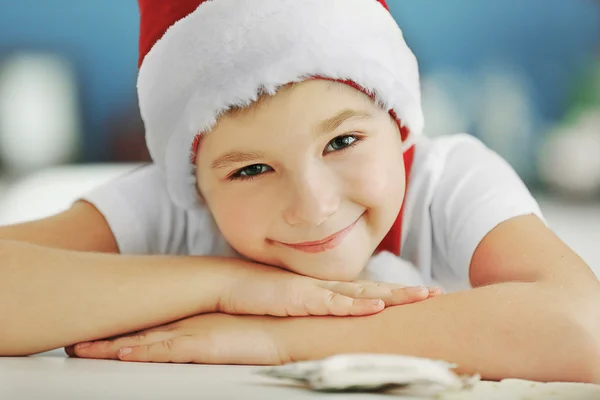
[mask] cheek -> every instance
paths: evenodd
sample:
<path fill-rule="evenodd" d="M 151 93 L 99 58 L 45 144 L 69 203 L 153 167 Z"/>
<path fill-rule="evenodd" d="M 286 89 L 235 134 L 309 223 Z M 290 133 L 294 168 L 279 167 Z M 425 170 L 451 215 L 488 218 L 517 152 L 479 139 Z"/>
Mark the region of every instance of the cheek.
<path fill-rule="evenodd" d="M 405 179 L 405 175 L 402 152 L 388 146 L 377 146 L 377 147 L 353 160 L 352 173 L 347 174 L 348 190 L 357 201 L 370 208 L 378 208 L 399 207 L 398 202 L 402 200 L 404 195 Z"/>
<path fill-rule="evenodd" d="M 247 254 L 262 246 L 270 219 L 270 215 L 262 200 L 256 196 L 249 193 L 243 195 L 237 193 L 211 193 L 207 202 L 213 216 L 221 232 L 227 241 L 239 252 L 243 254 Z"/>

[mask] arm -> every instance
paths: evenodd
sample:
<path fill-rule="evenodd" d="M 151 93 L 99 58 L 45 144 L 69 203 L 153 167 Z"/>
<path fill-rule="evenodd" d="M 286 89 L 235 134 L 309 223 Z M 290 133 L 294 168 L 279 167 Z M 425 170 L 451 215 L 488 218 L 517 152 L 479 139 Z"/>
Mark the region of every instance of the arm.
<path fill-rule="evenodd" d="M 222 289 L 228 282 L 228 274 L 224 273 L 233 265 L 222 260 L 204 257 L 128 256 L 101 253 L 114 253 L 118 251 L 110 230 L 94 207 L 86 203 L 77 203 L 72 209 L 62 214 L 41 221 L 0 228 L 0 342 L 0 355 L 20 355 L 31 354 L 64 346 L 77 342 L 120 334 L 153 326 L 187 316 L 215 310 Z"/>
<path fill-rule="evenodd" d="M 0 228 L 0 355 L 27 355 L 75 343 L 119 335 L 159 325 L 193 315 L 218 311 L 231 313 L 281 315 L 366 315 L 381 311 L 384 306 L 382 299 L 388 306 L 426 299 L 429 292 L 413 292 L 396 289 L 393 285 L 359 284 L 344 282 L 327 282 L 294 274 L 280 269 L 234 259 L 210 257 L 127 256 L 114 254 L 118 249 L 110 228 L 95 208 L 87 203 L 77 203 L 72 209 L 60 215 L 36 222 Z"/>
<path fill-rule="evenodd" d="M 490 232 L 476 249 L 471 265 L 471 279 L 476 289 L 446 295 L 416 304 L 390 308 L 377 315 L 352 319 L 308 318 L 288 319 L 278 322 L 277 338 L 292 360 L 314 359 L 345 352 L 379 352 L 407 354 L 442 359 L 458 363 L 462 372 L 480 372 L 485 379 L 500 379 L 512 377 L 545 381 L 573 381 L 600 382 L 600 287 L 595 276 L 582 261 L 535 217 L 527 216 L 507 221 Z"/>
<path fill-rule="evenodd" d="M 222 260 L 186 257 L 138 257 L 118 255 L 120 251 L 115 235 L 104 215 L 93 205 L 86 201 L 78 201 L 69 210 L 44 219 L 0 228 L 0 344 L 0 355 L 22 355 L 35 353 L 82 341 L 122 334 L 209 310 L 214 310 L 218 299 L 215 289 L 219 288 L 227 275 L 217 272 L 226 269 Z M 114 220 L 132 220 L 140 223 L 137 231 L 118 225 L 121 236 L 130 239 L 156 224 L 155 220 L 174 218 L 164 187 L 155 167 L 142 168 L 98 189 L 90 195 L 93 200 L 100 198 L 122 212 L 109 214 Z M 119 202 L 121 193 L 133 202 L 133 207 Z M 126 241 L 123 252 L 132 253 L 136 250 L 127 247 L 133 240 Z M 136 204 L 140 210 L 140 214 L 134 214 Z M 161 225 L 163 231 L 169 228 Z"/>
<path fill-rule="evenodd" d="M 474 289 L 433 298 L 421 303 L 389 308 L 379 314 L 368 317 L 344 318 L 321 317 L 281 318 L 211 314 L 196 316 L 115 340 L 98 342 L 77 352 L 78 356 L 93 358 L 109 358 L 130 361 L 229 364 L 278 364 L 284 362 L 315 359 L 341 353 L 366 352 L 405 354 L 447 360 L 458 364 L 460 372 L 471 373 L 478 372 L 486 379 L 518 378 L 545 381 L 567 381 L 600 382 L 599 287 L 597 280 L 583 262 L 533 216 L 514 218 L 501 224 L 486 236 L 478 248 L 472 262 L 473 276 L 481 286 Z M 505 269 L 499 268 L 498 263 L 506 265 Z"/>
<path fill-rule="evenodd" d="M 107 222 L 101 213 L 92 205 L 85 201 L 78 201 L 68 210 L 58 214 L 39 220 L 6 226 L 0 226 L 0 241 L 18 241 L 48 247 L 68 250 L 109 253 L 119 253 L 119 249 L 114 236 Z"/>

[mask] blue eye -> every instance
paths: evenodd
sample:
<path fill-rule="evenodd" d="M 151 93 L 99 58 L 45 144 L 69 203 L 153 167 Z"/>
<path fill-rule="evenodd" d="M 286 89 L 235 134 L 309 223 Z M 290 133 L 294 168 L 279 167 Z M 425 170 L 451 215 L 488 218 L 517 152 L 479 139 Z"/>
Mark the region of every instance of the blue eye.
<path fill-rule="evenodd" d="M 229 177 L 230 180 L 241 179 L 239 180 L 251 179 L 267 172 L 272 171 L 272 168 L 267 165 L 263 164 L 254 164 L 243 168 L 237 171 Z"/>
<path fill-rule="evenodd" d="M 339 136 L 330 141 L 325 150 L 324 153 L 328 153 L 334 151 L 339 151 L 344 150 L 357 144 L 361 140 L 355 135 L 342 135 L 344 136 Z"/>

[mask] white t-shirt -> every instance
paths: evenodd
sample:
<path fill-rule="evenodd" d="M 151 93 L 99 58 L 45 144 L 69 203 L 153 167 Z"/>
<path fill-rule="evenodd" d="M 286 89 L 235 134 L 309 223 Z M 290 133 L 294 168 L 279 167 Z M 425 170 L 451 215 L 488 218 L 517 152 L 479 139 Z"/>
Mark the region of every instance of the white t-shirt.
<path fill-rule="evenodd" d="M 416 267 L 423 284 L 440 284 L 447 292 L 469 288 L 469 267 L 474 251 L 485 235 L 500 223 L 520 215 L 535 214 L 543 219 L 539 206 L 519 177 L 509 164 L 475 138 L 465 134 L 461 134 L 431 139 L 423 137 L 416 143 L 414 159 L 406 197 L 402 230 L 401 259 Z M 122 254 L 159 254 L 237 256 L 220 233 L 207 209 L 201 207 L 190 211 L 180 209 L 171 202 L 162 172 L 152 163 L 88 193 L 84 199 L 95 205 L 108 221 Z M 378 263 L 366 268 L 361 278 L 402 283 L 403 274 L 399 273 L 400 263 Z"/>

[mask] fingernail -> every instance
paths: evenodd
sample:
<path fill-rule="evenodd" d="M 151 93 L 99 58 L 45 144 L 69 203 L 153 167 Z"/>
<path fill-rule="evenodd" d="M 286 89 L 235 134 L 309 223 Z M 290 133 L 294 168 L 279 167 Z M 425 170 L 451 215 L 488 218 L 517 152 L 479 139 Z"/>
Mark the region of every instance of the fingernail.
<path fill-rule="evenodd" d="M 93 343 L 91 342 L 82 342 L 75 345 L 75 349 L 78 350 L 83 349 L 88 347 Z"/>
<path fill-rule="evenodd" d="M 427 290 L 426 288 L 422 286 L 417 286 L 419 287 L 410 287 L 406 289 L 408 292 L 413 293 L 419 293 L 423 292 Z"/>
<path fill-rule="evenodd" d="M 381 304 L 383 303 L 381 299 L 376 299 L 378 300 L 371 300 L 371 304 L 377 306 L 383 305 Z"/>
<path fill-rule="evenodd" d="M 121 348 L 119 351 L 119 357 L 122 357 L 126 355 L 131 353 L 133 349 L 131 348 Z"/>

